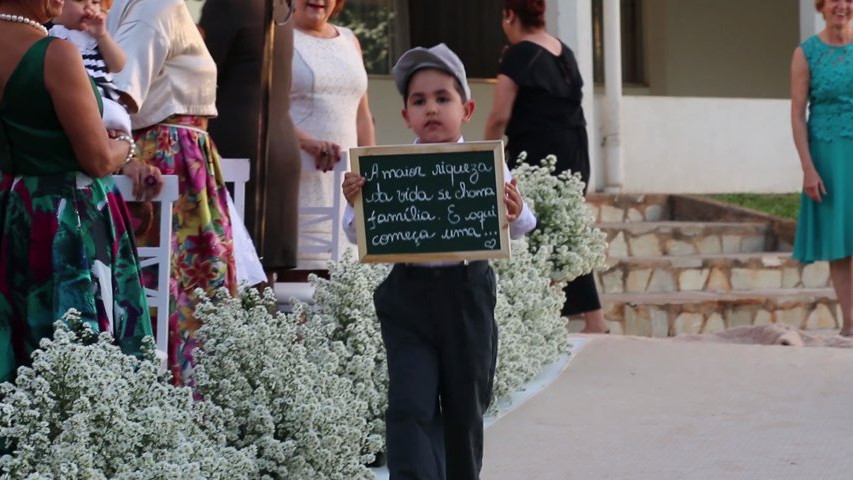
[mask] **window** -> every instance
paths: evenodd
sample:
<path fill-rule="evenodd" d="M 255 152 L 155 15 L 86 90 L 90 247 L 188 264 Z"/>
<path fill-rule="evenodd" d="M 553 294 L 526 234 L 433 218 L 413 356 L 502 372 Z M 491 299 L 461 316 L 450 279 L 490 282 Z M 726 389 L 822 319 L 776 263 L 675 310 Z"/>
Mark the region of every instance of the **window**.
<path fill-rule="evenodd" d="M 351 29 L 358 38 L 362 48 L 365 67 L 370 74 L 388 74 L 397 56 L 394 39 L 398 30 L 395 0 L 349 0 L 337 18 L 333 18 L 331 22 Z"/>
<path fill-rule="evenodd" d="M 643 42 L 642 19 L 642 0 L 621 0 L 620 8 L 621 12 L 622 74 L 624 84 L 647 85 Z M 595 83 L 604 83 L 604 45 L 603 4 L 602 0 L 593 0 L 593 74 Z"/>
<path fill-rule="evenodd" d="M 465 65 L 469 78 L 492 78 L 496 76 L 501 52 L 506 42 L 501 27 L 502 2 L 489 0 L 349 0 L 340 15 L 333 22 L 351 28 L 358 37 L 364 51 L 365 66 L 370 74 L 388 74 L 397 58 L 406 50 L 415 46 L 429 47 L 443 42 L 458 54 Z"/>

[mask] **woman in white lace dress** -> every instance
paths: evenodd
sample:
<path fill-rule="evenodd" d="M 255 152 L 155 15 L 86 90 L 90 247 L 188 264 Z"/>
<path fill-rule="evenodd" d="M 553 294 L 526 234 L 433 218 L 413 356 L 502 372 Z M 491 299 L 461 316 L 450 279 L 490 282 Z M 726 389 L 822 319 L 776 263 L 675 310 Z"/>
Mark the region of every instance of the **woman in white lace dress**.
<path fill-rule="evenodd" d="M 330 24 L 329 20 L 343 9 L 345 0 L 294 0 L 294 51 L 290 114 L 294 122 L 301 151 L 302 169 L 299 200 L 300 208 L 330 206 L 340 185 L 335 184 L 333 172 L 336 167 L 347 170 L 347 165 L 336 165 L 350 147 L 375 145 L 375 134 L 367 97 L 367 77 L 358 40 L 349 29 Z M 300 214 L 300 242 L 297 268 L 301 270 L 324 270 L 330 257 L 329 253 L 309 252 L 314 244 L 309 238 L 328 239 L 340 218 L 340 212 L 334 212 L 328 220 L 317 222 L 317 216 Z"/>

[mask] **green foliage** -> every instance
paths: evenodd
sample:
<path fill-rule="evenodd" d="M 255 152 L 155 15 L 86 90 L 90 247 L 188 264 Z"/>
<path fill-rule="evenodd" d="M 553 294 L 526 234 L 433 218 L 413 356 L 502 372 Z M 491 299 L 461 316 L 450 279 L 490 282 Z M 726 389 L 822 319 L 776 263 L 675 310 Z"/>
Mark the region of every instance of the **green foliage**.
<path fill-rule="evenodd" d="M 351 29 L 358 39 L 361 45 L 365 67 L 369 74 L 386 74 L 390 73 L 391 57 L 391 30 L 394 18 L 394 13 L 388 1 L 382 1 L 364 5 L 359 5 L 354 2 L 347 5 L 332 22 Z"/>
<path fill-rule="evenodd" d="M 780 194 L 729 193 L 731 194 L 723 194 L 711 195 L 711 198 L 722 202 L 756 210 L 783 218 L 792 219 L 797 220 L 801 197 L 800 193 Z"/>

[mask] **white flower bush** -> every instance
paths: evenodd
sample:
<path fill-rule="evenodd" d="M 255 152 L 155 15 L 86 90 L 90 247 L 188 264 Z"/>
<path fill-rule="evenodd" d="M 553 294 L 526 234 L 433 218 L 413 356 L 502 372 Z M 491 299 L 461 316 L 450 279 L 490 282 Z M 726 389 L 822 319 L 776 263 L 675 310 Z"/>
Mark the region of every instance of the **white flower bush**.
<path fill-rule="evenodd" d="M 209 299 L 200 292 L 196 315 L 202 323 L 196 355 L 195 391 L 170 385 L 157 371 L 156 363 L 123 355 L 108 335 L 95 336 L 80 328 L 72 330 L 62 325 L 82 323 L 73 314 L 59 322 L 54 340 L 43 340 L 30 368 L 20 368 L 16 383 L 0 386 L 0 476 L 12 479 L 281 479 L 342 480 L 373 479 L 367 466 L 384 447 L 384 412 L 387 405 L 387 365 L 372 294 L 388 273 L 389 265 L 360 264 L 346 254 L 342 261 L 330 263 L 330 280 L 312 278 L 315 290 L 313 306 L 294 302 L 292 314 L 274 313 L 276 299 L 270 289 L 262 295 L 249 288 L 233 299 L 224 291 Z M 512 242 L 512 259 L 492 262 L 497 276 L 496 320 L 499 328 L 499 349 L 492 403 L 518 389 L 568 349 L 565 321 L 560 317 L 564 283 L 603 264 L 605 244 L 584 205 L 583 186 L 576 175 L 552 175 L 555 159 L 550 156 L 541 167 L 523 164 L 514 170 L 522 191 L 538 219 L 538 228 L 528 238 Z"/>
<path fill-rule="evenodd" d="M 528 247 L 525 239 L 512 242 L 512 259 L 493 262 L 497 278 L 497 301 L 495 313 L 499 331 L 498 361 L 493 392 L 493 401 L 513 391 L 539 373 L 544 365 L 552 362 L 568 348 L 565 323 L 559 314 L 565 298 L 561 288 L 551 280 L 550 272 L 552 267 L 549 248 L 541 248 L 534 252 Z M 338 370 L 356 384 L 370 405 L 371 432 L 384 438 L 384 411 L 387 404 L 387 368 L 380 330 L 373 303 L 373 291 L 388 274 L 390 266 L 357 263 L 346 253 L 340 262 L 329 263 L 330 280 L 313 278 L 316 288 L 314 299 L 316 304 L 313 310 L 304 305 L 299 305 L 311 318 L 318 318 L 320 323 L 332 326 L 332 339 L 347 346 L 347 355 L 339 357 L 342 362 Z"/>
<path fill-rule="evenodd" d="M 491 409 L 494 413 L 498 400 L 514 391 L 540 373 L 544 366 L 555 361 L 559 355 L 568 349 L 566 325 L 560 314 L 565 298 L 560 284 L 556 284 L 550 280 L 551 266 L 550 250 L 542 247 L 534 253 L 528 249 L 526 239 L 512 241 L 512 259 L 493 262 L 497 278 L 497 300 L 495 314 L 499 332 L 498 362 L 495 376 Z"/>
<path fill-rule="evenodd" d="M 374 454 L 384 450 L 384 438 L 385 426 L 384 415 L 387 404 L 387 370 L 385 350 L 381 338 L 381 333 L 373 302 L 373 292 L 389 273 L 391 266 L 360 263 L 353 260 L 351 252 L 347 251 L 339 262 L 329 262 L 329 280 L 312 276 L 311 280 L 315 287 L 314 299 L 315 305 L 309 314 L 319 323 L 331 327 L 330 341 L 341 343 L 346 353 L 339 357 L 340 362 L 336 372 L 348 378 L 359 393 L 359 397 L 367 403 L 367 418 L 370 433 L 380 440 L 379 444 L 366 444 L 373 451 L 364 451 L 365 454 Z M 302 305 L 303 310 L 308 310 L 308 306 Z"/>
<path fill-rule="evenodd" d="M 257 479 L 253 446 L 243 450 L 227 447 L 220 412 L 214 405 L 194 402 L 191 389 L 174 387 L 159 376 L 157 363 L 124 355 L 106 332 L 97 337 L 82 325 L 76 312 L 71 311 L 57 325 L 54 338 L 41 340 L 40 349 L 34 352 L 32 366 L 19 368 L 15 384 L 0 384 L 0 436 L 5 454 L 0 459 L 1 478 L 41 480 L 109 479 L 136 480 L 173 478 L 190 479 Z M 76 326 L 73 332 L 65 324 Z"/>
<path fill-rule="evenodd" d="M 552 264 L 551 279 L 560 282 L 567 282 L 596 269 L 604 267 L 606 251 L 605 234 L 594 226 L 594 221 L 585 204 L 583 191 L 584 185 L 578 173 L 574 174 L 566 170 L 555 176 L 556 156 L 550 155 L 541 161 L 542 165 L 537 166 L 522 162 L 526 157 L 526 153 L 522 152 L 518 159 L 520 163 L 513 172 L 524 198 L 537 217 L 537 228 L 528 236 L 530 248 L 535 252 L 541 249 L 549 250 Z"/>
<path fill-rule="evenodd" d="M 270 314 L 270 303 L 275 301 L 269 289 L 263 298 L 253 290 L 246 290 L 242 298 L 231 298 L 223 291 L 214 299 L 202 298 L 195 315 L 204 323 L 198 334 L 202 347 L 197 351 L 196 388 L 206 403 L 211 403 L 224 410 L 228 444 L 238 448 L 256 447 L 261 479 L 371 479 L 371 473 L 365 465 L 373 460 L 371 453 L 378 452 L 382 445 L 380 436 L 371 432 L 370 409 L 363 385 L 356 384 L 338 370 L 349 354 L 344 342 L 333 339 L 334 326 L 297 305 L 291 314 Z"/>
<path fill-rule="evenodd" d="M 605 236 L 596 226 L 585 205 L 584 186 L 579 175 L 563 172 L 555 176 L 556 157 L 550 155 L 538 166 L 522 163 L 527 154 L 523 152 L 518 159 L 521 163 L 512 172 L 526 201 L 537 217 L 537 228 L 524 239 L 512 243 L 512 259 L 493 262 L 498 278 L 497 286 L 498 294 L 495 314 L 499 329 L 498 365 L 496 372 L 491 410 L 495 410 L 497 400 L 516 390 L 537 375 L 545 365 L 554 361 L 568 348 L 565 320 L 560 315 L 565 299 L 562 289 L 565 283 L 604 265 L 606 247 Z"/>

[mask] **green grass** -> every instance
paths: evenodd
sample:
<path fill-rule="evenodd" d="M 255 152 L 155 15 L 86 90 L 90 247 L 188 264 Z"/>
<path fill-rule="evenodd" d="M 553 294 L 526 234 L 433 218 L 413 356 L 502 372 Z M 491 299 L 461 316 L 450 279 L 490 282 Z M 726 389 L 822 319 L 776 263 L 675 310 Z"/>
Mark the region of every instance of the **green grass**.
<path fill-rule="evenodd" d="M 736 205 L 764 212 L 779 217 L 791 219 L 797 219 L 800 202 L 800 193 L 782 194 L 762 194 L 738 193 L 736 194 L 721 194 L 711 195 L 710 197 L 718 201 Z"/>

